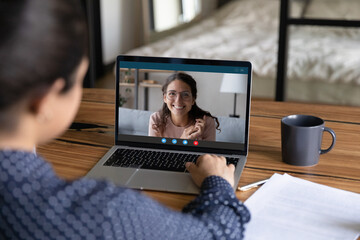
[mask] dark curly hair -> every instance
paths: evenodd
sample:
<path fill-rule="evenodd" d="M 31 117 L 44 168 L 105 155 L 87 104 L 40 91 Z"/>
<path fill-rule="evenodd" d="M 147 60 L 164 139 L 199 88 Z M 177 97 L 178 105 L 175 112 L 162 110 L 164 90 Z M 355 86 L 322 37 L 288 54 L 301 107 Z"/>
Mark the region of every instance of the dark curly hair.
<path fill-rule="evenodd" d="M 194 99 L 196 100 L 197 96 L 197 89 L 196 82 L 193 77 L 188 74 L 182 72 L 178 72 L 173 74 L 168 77 L 165 83 L 162 87 L 163 96 L 164 95 L 165 95 L 167 91 L 168 85 L 172 82 L 176 80 L 180 80 L 187 84 L 191 89 L 191 93 Z M 195 103 L 193 104 L 191 109 L 188 114 L 189 114 L 189 118 L 193 121 L 194 121 L 199 118 L 203 118 L 204 115 L 213 118 L 216 122 L 216 128 L 220 133 L 221 129 L 219 127 L 220 125 L 217 117 L 212 116 L 208 111 L 203 110 L 199 108 L 195 100 Z M 166 102 L 165 104 L 164 102 L 162 107 L 159 111 L 160 115 L 160 119 L 159 123 L 155 124 L 154 123 L 152 127 L 154 130 L 158 130 L 162 135 L 165 130 L 166 123 L 168 118 L 171 114 L 170 110 L 168 108 Z"/>

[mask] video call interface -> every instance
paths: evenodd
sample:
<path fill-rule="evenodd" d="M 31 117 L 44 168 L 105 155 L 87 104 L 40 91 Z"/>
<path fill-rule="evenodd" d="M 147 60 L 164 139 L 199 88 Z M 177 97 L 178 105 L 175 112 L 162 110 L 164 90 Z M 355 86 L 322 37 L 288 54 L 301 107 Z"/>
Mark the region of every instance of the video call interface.
<path fill-rule="evenodd" d="M 251 99 L 248 95 L 250 91 L 248 85 L 248 68 L 236 66 L 205 65 L 130 61 L 120 61 L 118 67 L 118 101 L 119 106 L 118 119 L 118 141 L 128 141 L 132 142 L 182 146 L 194 148 L 210 148 L 240 150 L 244 150 L 246 141 L 247 103 Z"/>

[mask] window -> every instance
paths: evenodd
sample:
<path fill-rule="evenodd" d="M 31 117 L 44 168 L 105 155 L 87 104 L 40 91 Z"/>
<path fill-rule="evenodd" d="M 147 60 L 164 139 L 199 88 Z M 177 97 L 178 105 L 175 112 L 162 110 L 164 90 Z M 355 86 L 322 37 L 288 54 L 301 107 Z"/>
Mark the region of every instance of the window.
<path fill-rule="evenodd" d="M 150 8 L 153 12 L 149 15 L 152 15 L 152 31 L 159 32 L 171 29 L 185 23 L 189 22 L 195 18 L 201 11 L 201 0 L 150 0 Z"/>

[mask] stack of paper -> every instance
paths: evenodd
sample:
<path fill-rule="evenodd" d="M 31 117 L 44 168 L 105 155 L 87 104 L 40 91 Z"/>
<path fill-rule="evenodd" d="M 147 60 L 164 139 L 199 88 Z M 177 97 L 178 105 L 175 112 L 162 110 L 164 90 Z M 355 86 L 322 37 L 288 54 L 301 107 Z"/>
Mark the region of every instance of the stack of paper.
<path fill-rule="evenodd" d="M 327 239 L 352 240 L 358 238 L 360 231 L 360 194 L 355 193 L 333 188 L 287 175 L 274 174 L 266 184 L 265 184 L 245 202 L 251 213 L 251 220 L 246 227 L 245 234 L 245 240 L 258 239 L 276 239 L 307 240 L 316 239 L 316 240 Z"/>

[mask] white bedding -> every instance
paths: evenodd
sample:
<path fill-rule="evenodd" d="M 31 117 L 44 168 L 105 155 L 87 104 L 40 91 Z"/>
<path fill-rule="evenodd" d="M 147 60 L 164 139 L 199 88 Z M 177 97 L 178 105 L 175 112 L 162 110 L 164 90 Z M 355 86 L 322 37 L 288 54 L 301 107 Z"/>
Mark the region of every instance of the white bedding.
<path fill-rule="evenodd" d="M 230 3 L 209 18 L 190 28 L 159 41 L 131 51 L 126 54 L 176 57 L 208 58 L 238 60 L 250 60 L 253 64 L 254 74 L 260 77 L 275 78 L 276 73 L 279 5 L 279 0 L 238 0 Z M 287 75 L 291 80 L 335 82 L 349 83 L 360 85 L 360 29 L 349 28 L 309 27 L 291 27 Z M 356 0 L 337 1 L 331 0 L 314 1 L 314 5 L 307 10 L 310 15 L 320 11 L 324 17 L 333 17 L 334 13 L 348 15 L 350 10 L 360 12 L 359 8 L 353 7 L 360 2 Z M 298 5 L 294 5 L 293 11 L 301 11 L 301 4 L 298 0 Z M 325 12 L 323 4 L 334 5 Z M 344 3 L 339 7 L 338 2 Z"/>

